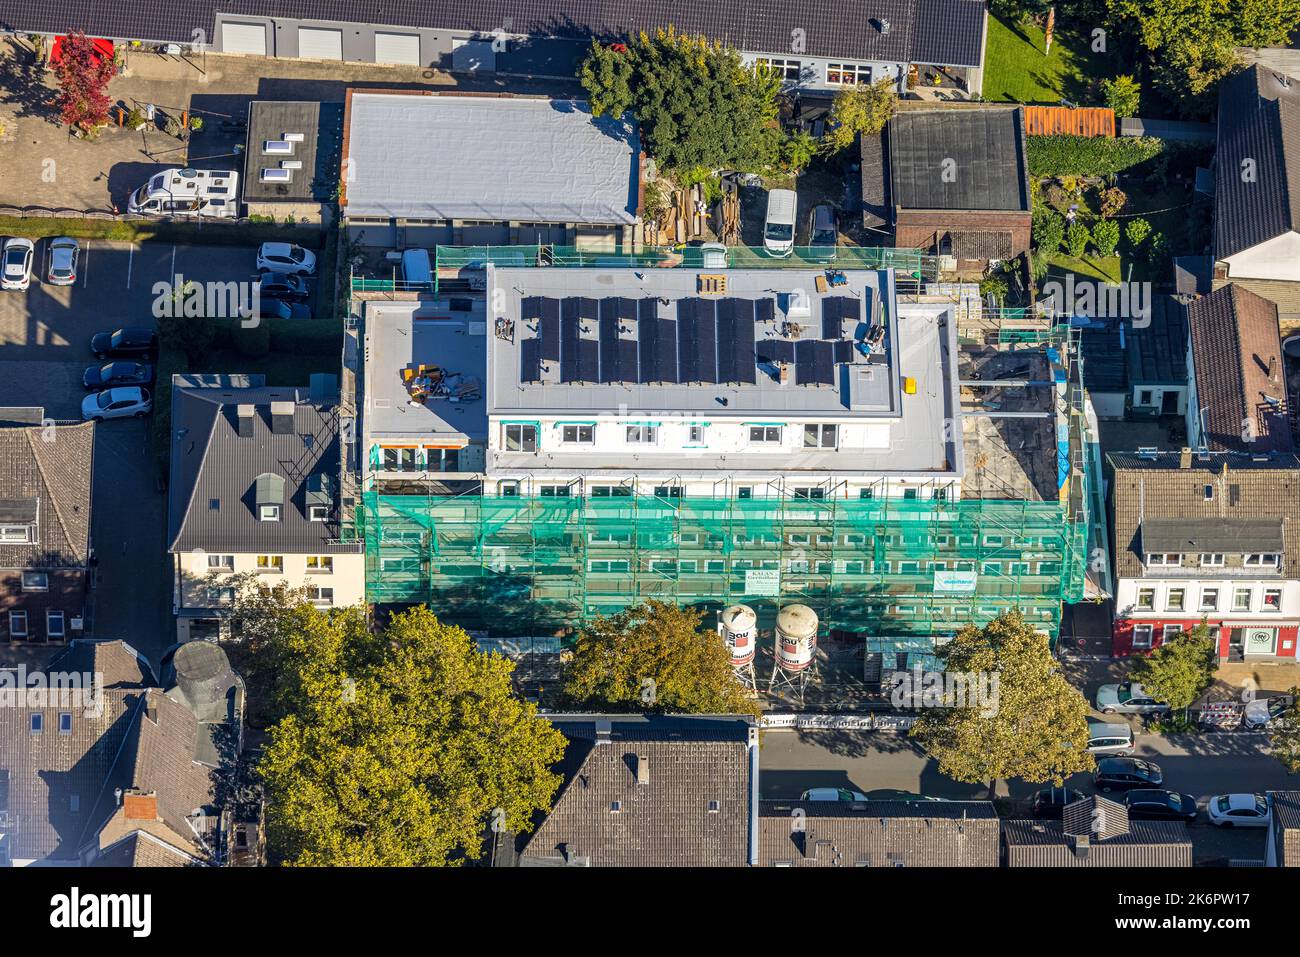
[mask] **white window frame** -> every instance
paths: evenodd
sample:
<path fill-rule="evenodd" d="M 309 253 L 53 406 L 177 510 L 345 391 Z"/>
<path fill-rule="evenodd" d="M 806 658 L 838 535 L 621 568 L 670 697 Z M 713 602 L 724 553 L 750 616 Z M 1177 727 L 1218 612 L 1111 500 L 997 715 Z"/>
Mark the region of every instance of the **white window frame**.
<path fill-rule="evenodd" d="M 538 451 L 538 427 L 532 424 L 515 423 L 503 425 L 503 447 L 505 451 L 515 451 L 531 453 Z M 511 439 L 514 432 L 515 437 Z"/>
<path fill-rule="evenodd" d="M 1225 564 L 1225 558 L 1223 553 L 1201 553 L 1199 556 L 1199 562 L 1202 567 L 1223 567 Z"/>
<path fill-rule="evenodd" d="M 0 543 L 13 544 L 30 543 L 33 539 L 32 533 L 34 526 L 26 524 L 12 524 L 10 525 L 0 525 Z"/>
<path fill-rule="evenodd" d="M 756 57 L 755 65 L 772 71 L 786 81 L 799 81 L 802 75 L 803 61 L 790 58 L 772 57 Z"/>
<path fill-rule="evenodd" d="M 229 604 L 234 601 L 235 593 L 235 589 L 231 586 L 209 586 L 205 588 L 205 599 L 209 607 Z"/>
<path fill-rule="evenodd" d="M 1183 560 L 1183 554 L 1167 553 L 1148 553 L 1146 556 L 1146 564 L 1150 567 L 1181 567 Z"/>
<path fill-rule="evenodd" d="M 748 426 L 748 445 L 781 445 L 783 436 L 783 426 Z"/>
<path fill-rule="evenodd" d="M 1166 611 L 1173 611 L 1180 612 L 1186 610 L 1186 589 L 1182 587 L 1171 587 L 1166 591 L 1165 607 Z M 1177 604 L 1174 603 L 1174 595 L 1178 596 Z"/>
<path fill-rule="evenodd" d="M 1200 591 L 1200 600 L 1198 608 L 1199 611 L 1217 611 L 1218 609 L 1221 590 L 1218 586 L 1213 587 L 1203 587 Z M 1206 597 L 1208 593 L 1214 593 L 1214 600 L 1212 604 L 1208 603 Z"/>
<path fill-rule="evenodd" d="M 583 425 L 567 424 L 561 426 L 561 440 L 564 445 L 594 445 L 595 425 Z M 572 437 L 569 436 L 572 431 Z"/>
<path fill-rule="evenodd" d="M 1146 623 L 1138 623 L 1133 625 L 1132 640 L 1132 647 L 1137 648 L 1148 649 L 1152 647 L 1154 632 L 1154 625 Z M 1145 641 L 1139 640 L 1139 634 L 1145 634 Z"/>
<path fill-rule="evenodd" d="M 1263 590 L 1261 601 L 1261 611 L 1268 613 L 1280 613 L 1283 595 L 1283 589 L 1275 587 L 1270 587 Z M 1271 606 L 1268 600 L 1270 595 L 1275 595 L 1277 600 Z"/>
<path fill-rule="evenodd" d="M 61 638 L 66 636 L 66 617 L 62 609 L 46 609 L 46 634 L 47 638 Z M 55 624 L 56 620 L 58 622 L 57 631 Z"/>
<path fill-rule="evenodd" d="M 212 554 L 207 555 L 207 566 L 209 570 L 216 571 L 234 571 L 234 555 L 228 554 L 224 555 Z"/>
<path fill-rule="evenodd" d="M 1244 567 L 1254 567 L 1275 568 L 1280 567 L 1280 556 L 1275 553 L 1251 553 L 1245 555 L 1243 562 Z"/>
<path fill-rule="evenodd" d="M 1252 611 L 1254 595 L 1254 589 L 1247 587 L 1235 587 L 1232 592 L 1231 605 L 1232 612 L 1236 613 Z M 1246 600 L 1244 605 L 1238 603 L 1238 598 L 1244 594 Z"/>
<path fill-rule="evenodd" d="M 870 65 L 857 63 L 834 62 L 826 64 L 825 81 L 828 85 L 842 86 L 857 85 L 869 85 L 872 81 L 873 71 Z M 832 74 L 837 71 L 841 76 L 837 79 L 832 78 Z"/>
<path fill-rule="evenodd" d="M 9 615 L 9 633 L 11 638 L 25 638 L 29 636 L 28 619 L 26 610 L 10 610 Z"/>
<path fill-rule="evenodd" d="M 48 592 L 49 588 L 49 579 L 48 572 L 37 570 L 23 570 L 20 574 L 20 587 L 22 592 L 27 593 L 41 593 Z M 31 584 L 28 580 L 29 575 L 39 580 L 42 584 Z"/>
<path fill-rule="evenodd" d="M 1181 625 L 1173 624 L 1164 624 L 1162 628 L 1162 642 L 1168 641 L 1172 638 L 1182 633 L 1184 629 Z"/>
<path fill-rule="evenodd" d="M 627 425 L 625 432 L 625 443 L 632 445 L 657 445 L 658 435 L 658 427 L 647 425 Z"/>
<path fill-rule="evenodd" d="M 334 602 L 334 590 L 332 586 L 312 586 L 307 589 L 308 600 L 315 606 L 333 606 Z"/>
<path fill-rule="evenodd" d="M 838 425 L 830 423 L 805 423 L 803 427 L 803 448 L 836 449 L 838 445 Z M 815 431 L 815 435 L 810 435 L 810 430 Z"/>
<path fill-rule="evenodd" d="M 688 444 L 695 446 L 705 444 L 705 425 L 693 424 L 688 426 Z"/>
<path fill-rule="evenodd" d="M 260 573 L 270 573 L 283 574 L 284 570 L 284 560 L 283 555 L 266 554 L 262 555 L 258 555 L 256 561 L 256 570 Z M 278 562 L 272 562 L 273 559 L 278 559 Z M 263 564 L 263 559 L 266 559 L 266 564 Z"/>
<path fill-rule="evenodd" d="M 1154 611 L 1157 594 L 1157 590 L 1153 587 L 1142 587 L 1137 590 L 1134 606 L 1135 610 L 1144 611 Z M 1149 600 L 1144 605 L 1143 598 L 1143 594 L 1149 594 Z"/>
<path fill-rule="evenodd" d="M 308 505 L 308 517 L 309 521 L 322 523 L 328 521 L 330 511 L 329 506 L 317 504 Z"/>
<path fill-rule="evenodd" d="M 333 566 L 333 556 L 329 555 L 310 555 L 305 558 L 307 572 L 311 574 L 332 574 L 334 569 Z M 318 564 L 315 566 L 311 565 L 314 560 Z"/>
<path fill-rule="evenodd" d="M 276 522 L 280 521 L 282 508 L 279 504 L 263 504 L 259 506 L 259 520 L 265 522 Z"/>

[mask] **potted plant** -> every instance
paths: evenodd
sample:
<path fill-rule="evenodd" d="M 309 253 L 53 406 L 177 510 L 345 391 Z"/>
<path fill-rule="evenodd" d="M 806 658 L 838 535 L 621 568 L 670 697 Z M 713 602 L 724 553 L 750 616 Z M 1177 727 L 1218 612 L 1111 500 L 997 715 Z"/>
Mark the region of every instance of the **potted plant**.
<path fill-rule="evenodd" d="M 191 133 L 199 133 L 203 128 L 204 122 L 202 118 L 198 116 L 191 116 L 189 119 L 189 128 Z"/>

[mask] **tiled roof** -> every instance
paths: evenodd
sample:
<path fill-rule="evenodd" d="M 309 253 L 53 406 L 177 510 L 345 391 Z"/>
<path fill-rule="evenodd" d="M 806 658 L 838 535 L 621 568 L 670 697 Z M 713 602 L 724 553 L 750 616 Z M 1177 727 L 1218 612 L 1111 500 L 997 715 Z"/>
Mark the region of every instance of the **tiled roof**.
<path fill-rule="evenodd" d="M 993 867 L 999 866 L 999 821 L 992 804 L 984 801 L 901 802 L 775 801 L 760 801 L 759 866 L 838 867 L 870 866 Z"/>
<path fill-rule="evenodd" d="M 1179 454 L 1161 455 L 1156 461 L 1148 461 L 1133 455 L 1109 456 L 1114 469 L 1113 484 L 1114 533 L 1117 575 L 1122 578 L 1136 578 L 1144 575 L 1141 528 L 1144 520 L 1214 520 L 1228 523 L 1249 522 L 1266 519 L 1281 520 L 1283 527 L 1283 578 L 1300 578 L 1300 461 L 1291 455 L 1264 462 L 1252 462 L 1247 456 L 1213 455 L 1203 462 L 1194 454 L 1186 467 L 1180 467 Z M 1204 492 L 1206 484 L 1212 486 L 1212 497 L 1207 501 Z"/>
<path fill-rule="evenodd" d="M 134 832 L 112 845 L 93 860 L 92 867 L 178 867 L 193 866 L 200 862 L 192 856 L 143 831 Z"/>
<path fill-rule="evenodd" d="M 1285 407 L 1286 392 L 1277 310 L 1273 303 L 1233 283 L 1199 298 L 1188 305 L 1187 314 L 1191 334 L 1197 401 L 1202 410 L 1205 441 L 1211 449 L 1255 452 L 1290 451 L 1293 445 Z"/>
<path fill-rule="evenodd" d="M 37 511 L 38 542 L 26 545 L 0 544 L 0 568 L 48 568 L 85 566 L 90 546 L 90 521 L 94 442 L 94 423 L 88 423 L 29 427 L 0 427 L 0 498 L 17 506 L 35 502 Z"/>
<path fill-rule="evenodd" d="M 197 27 L 212 34 L 215 10 L 228 18 L 241 15 L 447 29 L 491 35 L 495 30 L 540 36 L 617 38 L 672 25 L 680 32 L 699 33 L 748 51 L 779 53 L 790 49 L 793 35 L 804 34 L 807 55 L 959 66 L 979 66 L 983 58 L 984 0 L 871 0 L 847 5 L 826 0 L 809 0 L 796 4 L 772 0 L 678 0 L 669 4 L 632 0 L 450 0 L 436 4 L 414 0 L 374 0 L 362 8 L 350 0 L 181 0 L 160 7 L 135 0 L 73 0 L 55 5 L 41 0 L 7 0 L 3 26 L 16 31 L 61 33 L 80 28 L 103 36 L 190 42 Z M 883 32 L 881 23 L 889 22 L 889 33 Z"/>
<path fill-rule="evenodd" d="M 74 639 L 47 665 L 48 670 L 102 676 L 102 686 L 106 688 L 143 688 L 156 686 L 157 682 L 150 664 L 134 648 L 119 640 Z"/>
<path fill-rule="evenodd" d="M 1300 219 L 1300 81 L 1290 80 L 1264 67 L 1253 66 L 1223 81 L 1219 92 L 1214 253 L 1220 260 L 1296 229 Z M 1251 177 L 1242 175 L 1249 168 Z"/>
<path fill-rule="evenodd" d="M 1300 790 L 1268 792 L 1272 803 L 1273 829 L 1277 848 L 1278 866 L 1291 867 L 1300 867 Z"/>
<path fill-rule="evenodd" d="M 592 719 L 553 715 L 554 724 L 570 741 L 559 770 L 564 779 L 552 810 L 531 835 L 522 840 L 518 861 L 522 866 L 744 866 L 748 861 L 752 785 L 749 720 L 742 717 L 617 716 Z"/>
<path fill-rule="evenodd" d="M 1008 820 L 1002 822 L 1002 835 L 1006 845 L 1008 866 L 1055 867 L 1192 867 L 1192 844 L 1185 825 L 1180 822 L 1129 821 L 1125 830 L 1100 839 L 1093 837 L 1084 840 L 1067 835 L 1064 825 L 1060 821 Z"/>

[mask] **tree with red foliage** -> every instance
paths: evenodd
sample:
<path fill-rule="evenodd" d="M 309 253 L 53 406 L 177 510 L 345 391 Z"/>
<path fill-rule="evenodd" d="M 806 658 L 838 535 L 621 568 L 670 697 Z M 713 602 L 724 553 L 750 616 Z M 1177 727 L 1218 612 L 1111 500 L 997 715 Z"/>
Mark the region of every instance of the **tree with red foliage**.
<path fill-rule="evenodd" d="M 107 85 L 117 71 L 115 62 L 95 47 L 94 41 L 80 31 L 67 36 L 61 45 L 56 71 L 60 86 L 60 93 L 57 101 L 62 122 L 72 127 L 88 132 L 108 122 L 111 101 L 106 92 Z"/>

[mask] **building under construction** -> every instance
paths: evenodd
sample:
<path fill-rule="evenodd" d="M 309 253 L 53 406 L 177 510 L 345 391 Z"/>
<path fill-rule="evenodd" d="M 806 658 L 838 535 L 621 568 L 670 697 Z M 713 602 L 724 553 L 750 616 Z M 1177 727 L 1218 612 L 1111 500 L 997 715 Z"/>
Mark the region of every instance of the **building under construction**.
<path fill-rule="evenodd" d="M 1064 602 L 1105 591 L 1106 549 L 1078 346 L 1068 324 L 1040 311 L 1013 315 L 984 309 L 974 288 L 927 285 L 930 260 L 825 265 L 797 255 L 780 268 L 716 267 L 555 259 L 500 265 L 482 252 L 460 255 L 454 275 L 444 265 L 439 293 L 355 287 L 347 371 L 357 415 L 354 534 L 366 542 L 368 600 L 377 603 L 426 602 L 457 622 L 499 636 L 560 636 L 582 620 L 652 598 L 715 609 L 743 600 L 769 625 L 778 607 L 797 602 L 815 609 L 825 630 L 864 635 L 868 652 L 921 651 L 967 624 L 981 624 L 1014 607 L 1054 638 Z"/>

